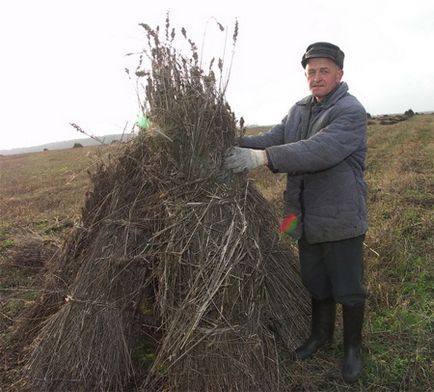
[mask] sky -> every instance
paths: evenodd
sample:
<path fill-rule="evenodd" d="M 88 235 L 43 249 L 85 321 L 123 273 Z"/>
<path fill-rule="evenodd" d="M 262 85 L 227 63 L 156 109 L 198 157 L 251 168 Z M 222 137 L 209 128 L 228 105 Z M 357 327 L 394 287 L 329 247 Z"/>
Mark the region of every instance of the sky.
<path fill-rule="evenodd" d="M 190 36 L 203 50 L 201 54 L 204 60 L 225 55 L 225 65 L 230 64 L 231 38 L 235 20 L 239 22 L 239 33 L 232 63 L 226 98 L 237 118 L 244 117 L 246 124 L 271 125 L 280 122 L 292 105 L 309 93 L 300 60 L 307 46 L 312 42 L 327 41 L 336 44 L 345 52 L 344 77 L 351 91 L 372 115 L 402 113 L 410 108 L 417 111 L 434 111 L 434 2 L 430 0 L 399 1 L 379 0 L 352 1 L 348 0 L 312 0 L 304 2 L 269 0 L 265 1 L 207 0 L 159 0 L 155 1 L 123 0 L 17 0 L 0 2 L 0 150 L 84 137 L 69 124 L 76 123 L 89 134 L 96 136 L 131 131 L 139 113 L 136 84 L 125 72 L 125 67 L 134 70 L 138 62 L 138 56 L 127 56 L 128 53 L 139 53 L 146 44 L 144 31 L 138 23 L 164 26 L 166 12 L 170 13 L 171 25 L 178 30 L 185 27 Z M 228 29 L 228 39 L 216 29 L 215 19 Z"/>

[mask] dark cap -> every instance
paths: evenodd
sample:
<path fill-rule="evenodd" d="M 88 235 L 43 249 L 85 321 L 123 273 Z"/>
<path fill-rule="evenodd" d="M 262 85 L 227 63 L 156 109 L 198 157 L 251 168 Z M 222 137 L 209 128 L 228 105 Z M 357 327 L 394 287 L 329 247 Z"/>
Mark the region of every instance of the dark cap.
<path fill-rule="evenodd" d="M 344 61 L 344 54 L 341 49 L 337 46 L 333 44 L 325 42 L 318 42 L 312 44 L 308 46 L 302 58 L 301 65 L 305 68 L 309 59 L 314 58 L 328 58 L 332 60 L 342 69 Z"/>

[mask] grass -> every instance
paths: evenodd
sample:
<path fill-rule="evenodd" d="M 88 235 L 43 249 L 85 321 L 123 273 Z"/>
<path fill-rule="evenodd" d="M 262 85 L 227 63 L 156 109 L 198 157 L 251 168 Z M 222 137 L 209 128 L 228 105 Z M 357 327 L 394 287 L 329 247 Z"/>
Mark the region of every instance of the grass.
<path fill-rule="evenodd" d="M 417 115 L 406 121 L 391 125 L 374 124 L 369 126 L 368 140 L 369 146 L 366 177 L 369 188 L 369 206 L 370 228 L 366 237 L 366 281 L 369 292 L 364 345 L 365 372 L 361 380 L 353 387 L 346 386 L 340 377 L 340 359 L 342 352 L 341 323 L 338 319 L 336 339 L 332 347 L 319 353 L 314 359 L 300 363 L 291 362 L 283 357 L 284 367 L 291 376 L 286 382 L 296 391 L 433 391 L 434 379 L 433 353 L 434 345 L 434 115 Z M 42 241 L 61 241 L 80 216 L 80 210 L 86 191 L 90 186 L 87 171 L 92 169 L 101 156 L 111 151 L 115 145 L 102 148 L 90 147 L 13 156 L 0 156 L 0 339 L 7 340 L 15 320 L 24 309 L 31 304 L 42 285 L 40 278 L 44 269 L 22 261 L 18 263 L 15 256 L 23 243 L 23 238 L 38 238 Z M 280 210 L 282 205 L 281 196 L 285 182 L 285 175 L 274 175 L 265 169 L 259 169 L 251 174 L 264 195 Z M 14 369 L 8 368 L 6 372 L 0 372 L 0 383 L 7 391 L 13 379 Z M 138 357 L 152 356 L 147 347 L 137 347 Z M 265 129 L 248 129 L 253 134 Z"/>
<path fill-rule="evenodd" d="M 0 187 L 2 223 L 8 225 L 21 226 L 30 224 L 42 226 L 48 222 L 53 223 L 53 219 L 59 221 L 79 216 L 80 207 L 89 184 L 87 172 L 96 164 L 96 157 L 101 156 L 105 148 L 100 147 L 88 147 L 67 150 L 47 151 L 37 153 L 0 157 Z"/>
<path fill-rule="evenodd" d="M 434 278 L 434 193 L 434 117 L 425 115 L 414 117 L 402 123 L 387 127 L 373 126 L 370 130 L 367 178 L 370 189 L 370 229 L 368 233 L 367 242 L 380 256 L 368 254 L 368 285 L 370 293 L 370 316 L 367 323 L 368 367 L 376 371 L 370 373 L 370 381 L 381 385 L 386 379 L 392 390 L 432 391 L 433 380 Z"/>

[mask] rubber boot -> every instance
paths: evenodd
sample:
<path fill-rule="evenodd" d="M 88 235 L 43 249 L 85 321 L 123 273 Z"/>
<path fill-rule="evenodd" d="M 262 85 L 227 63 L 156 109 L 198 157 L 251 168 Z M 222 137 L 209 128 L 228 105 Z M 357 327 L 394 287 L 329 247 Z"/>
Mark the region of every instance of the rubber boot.
<path fill-rule="evenodd" d="M 310 336 L 300 347 L 295 350 L 295 360 L 303 360 L 310 357 L 321 347 L 332 342 L 334 330 L 336 309 L 336 305 L 333 299 L 329 298 L 324 300 L 317 300 L 312 297 L 312 307 L 311 330 Z"/>
<path fill-rule="evenodd" d="M 353 306 L 343 305 L 344 346 L 344 357 L 342 369 L 342 374 L 345 381 L 350 384 L 354 383 L 360 378 L 362 371 L 362 358 L 361 354 L 362 330 L 364 315 L 364 304 Z"/>

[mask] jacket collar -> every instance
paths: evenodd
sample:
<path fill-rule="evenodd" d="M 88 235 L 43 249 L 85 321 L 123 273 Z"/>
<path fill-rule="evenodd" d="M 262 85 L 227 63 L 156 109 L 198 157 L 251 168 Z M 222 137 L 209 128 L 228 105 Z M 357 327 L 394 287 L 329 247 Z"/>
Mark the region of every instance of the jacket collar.
<path fill-rule="evenodd" d="M 325 108 L 332 106 L 348 92 L 348 86 L 346 82 L 341 82 L 337 88 L 326 97 L 324 101 L 319 104 Z M 297 105 L 306 106 L 311 105 L 313 101 L 313 95 L 309 95 L 304 98 L 296 103 Z"/>

